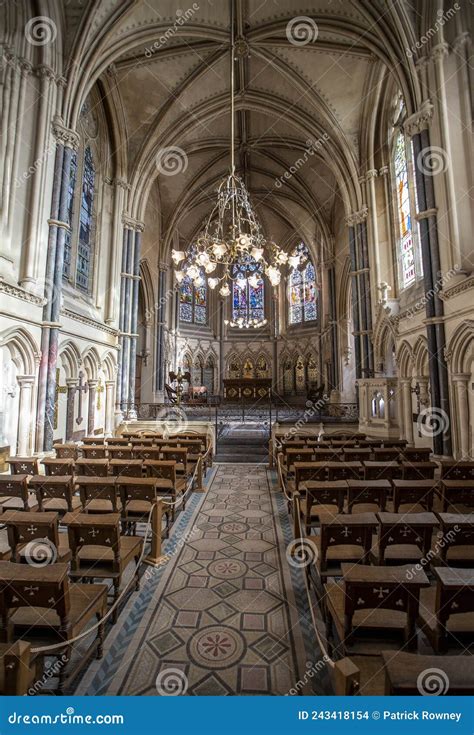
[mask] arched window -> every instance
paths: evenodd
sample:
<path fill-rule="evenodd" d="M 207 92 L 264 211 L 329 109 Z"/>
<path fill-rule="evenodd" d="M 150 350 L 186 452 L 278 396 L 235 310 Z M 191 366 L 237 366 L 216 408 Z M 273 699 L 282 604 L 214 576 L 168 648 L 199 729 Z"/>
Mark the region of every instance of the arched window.
<path fill-rule="evenodd" d="M 289 277 L 288 292 L 288 320 L 290 325 L 305 323 L 315 321 L 317 317 L 316 279 L 314 266 L 310 258 L 310 254 L 308 249 L 304 243 L 300 243 L 291 253 L 292 256 L 299 255 L 303 265 L 292 270 Z"/>
<path fill-rule="evenodd" d="M 205 283 L 195 287 L 193 280 L 186 276 L 180 284 L 179 292 L 180 296 L 179 311 L 179 318 L 181 322 L 191 324 L 205 325 L 207 322 L 207 286 Z"/>
<path fill-rule="evenodd" d="M 415 258 L 415 252 L 412 229 L 411 207 L 409 183 L 409 174 L 405 136 L 400 130 L 395 138 L 394 157 L 394 170 L 396 193 L 396 202 L 398 226 L 398 233 L 400 268 L 401 287 L 406 288 L 414 282 L 416 277 Z"/>
<path fill-rule="evenodd" d="M 260 268 L 257 265 L 249 263 L 246 267 L 245 271 L 234 269 L 233 275 L 232 304 L 232 316 L 234 322 L 242 318 L 246 321 L 254 320 L 259 322 L 264 320 L 264 283 Z"/>

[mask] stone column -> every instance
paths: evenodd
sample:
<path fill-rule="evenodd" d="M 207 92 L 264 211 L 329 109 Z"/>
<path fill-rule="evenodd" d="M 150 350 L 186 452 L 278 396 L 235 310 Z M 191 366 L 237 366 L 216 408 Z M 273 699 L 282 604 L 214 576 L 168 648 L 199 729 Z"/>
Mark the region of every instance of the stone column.
<path fill-rule="evenodd" d="M 68 215 L 68 192 L 71 158 L 79 140 L 76 133 L 65 128 L 58 122 L 54 122 L 53 131 L 57 139 L 51 210 L 51 216 L 48 222 L 49 228 L 45 277 L 44 295 L 46 302 L 43 308 L 41 347 L 42 356 L 40 364 L 38 394 L 37 449 L 47 451 L 51 449 L 53 442 L 57 357 L 58 351 L 59 319 L 62 295 L 62 281 L 65 235 L 69 228 Z"/>
<path fill-rule="evenodd" d="M 74 415 L 75 403 L 76 387 L 78 383 L 78 379 L 74 378 L 66 380 L 67 392 L 66 417 L 66 435 L 65 437 L 66 441 L 71 441 L 74 430 Z"/>
<path fill-rule="evenodd" d="M 365 206 L 362 210 L 351 214 L 345 219 L 349 227 L 349 245 L 351 264 L 353 321 L 356 369 L 356 377 L 373 377 L 372 319 L 370 286 L 369 273 L 369 264 L 367 243 L 366 220 L 368 211 Z"/>
<path fill-rule="evenodd" d="M 449 397 L 448 374 L 445 357 L 444 305 L 439 293 L 442 287 L 437 221 L 437 212 L 434 194 L 433 178 L 423 162 L 429 160 L 431 148 L 428 127 L 431 121 L 433 109 L 431 104 L 425 103 L 421 109 L 405 121 L 404 130 L 412 138 L 417 196 L 419 212 L 417 216 L 422 257 L 425 295 L 426 321 L 429 361 L 431 396 L 431 406 L 434 411 L 443 412 L 445 430 L 433 437 L 433 450 L 436 455 L 452 456 Z"/>
<path fill-rule="evenodd" d="M 164 372 L 165 347 L 164 344 L 164 332 L 167 320 L 167 303 L 168 301 L 166 289 L 166 285 L 168 265 L 165 263 L 159 263 L 158 290 L 158 297 L 156 313 L 156 340 L 155 363 L 155 391 L 160 394 L 159 399 L 163 399 L 164 384 L 167 382 Z"/>
<path fill-rule="evenodd" d="M 401 418 L 403 422 L 403 436 L 410 445 L 414 444 L 413 423 L 412 398 L 411 389 L 411 379 L 400 379 L 402 403 L 401 409 Z"/>
<path fill-rule="evenodd" d="M 20 389 L 19 400 L 18 440 L 17 441 L 17 454 L 21 456 L 27 456 L 31 454 L 31 444 L 33 429 L 32 396 L 33 387 L 35 380 L 35 376 L 18 376 L 17 380 Z"/>
<path fill-rule="evenodd" d="M 122 326 L 120 331 L 122 338 L 121 365 L 120 383 L 121 385 L 121 409 L 125 417 L 128 417 L 129 403 L 129 379 L 130 357 L 131 310 L 132 288 L 133 274 L 132 270 L 133 264 L 133 256 L 134 234 L 131 223 L 125 221 L 125 264 L 122 272 L 123 282 L 123 294 L 121 300 L 121 318 Z"/>
<path fill-rule="evenodd" d="M 454 374 L 452 378 L 455 388 L 455 395 L 457 407 L 458 423 L 457 430 L 458 434 L 456 443 L 457 449 L 457 459 L 466 459 L 470 457 L 469 434 L 469 392 L 468 383 L 471 377 L 471 374 Z"/>
<path fill-rule="evenodd" d="M 130 355 L 129 378 L 129 403 L 128 418 L 133 419 L 137 419 L 137 407 L 135 401 L 136 363 L 136 359 L 138 336 L 138 310 L 139 294 L 140 272 L 141 234 L 143 230 L 143 224 L 136 223 L 134 242 L 133 271 L 131 302 L 130 327 Z"/>
<path fill-rule="evenodd" d="M 114 380 L 109 380 L 105 382 L 106 393 L 105 400 L 105 421 L 104 432 L 105 436 L 109 436 L 113 435 L 114 427 L 113 419 L 114 407 L 114 390 L 116 384 Z"/>
<path fill-rule="evenodd" d="M 98 380 L 88 380 L 88 407 L 87 430 L 87 436 L 92 435 L 95 427 L 95 411 L 97 394 L 96 393 L 96 388 L 98 384 Z"/>

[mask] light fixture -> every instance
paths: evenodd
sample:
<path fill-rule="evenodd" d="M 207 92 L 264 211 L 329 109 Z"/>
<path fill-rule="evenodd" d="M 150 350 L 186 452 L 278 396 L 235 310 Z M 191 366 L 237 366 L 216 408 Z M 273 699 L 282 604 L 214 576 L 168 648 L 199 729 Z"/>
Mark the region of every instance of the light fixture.
<path fill-rule="evenodd" d="M 289 257 L 275 242 L 267 241 L 251 204 L 249 194 L 243 181 L 235 172 L 235 102 L 234 98 L 235 78 L 234 0 L 231 0 L 230 89 L 231 130 L 230 139 L 230 173 L 220 184 L 217 191 L 217 201 L 208 218 L 203 230 L 186 251 L 172 251 L 172 257 L 175 264 L 181 268 L 175 272 L 178 282 L 183 279 L 177 274 L 184 273 L 195 282 L 200 275 L 204 280 L 209 273 L 216 274 L 207 280 L 209 287 L 213 289 L 222 284 L 218 292 L 225 298 L 232 292 L 229 284 L 234 283 L 243 288 L 247 288 L 247 283 L 253 288 L 257 288 L 262 278 L 266 277 L 274 288 L 281 282 L 281 268 L 289 263 L 293 269 L 299 265 L 299 256 Z M 234 321 L 229 321 L 228 325 L 243 328 L 263 326 L 267 321 L 241 317 Z"/>

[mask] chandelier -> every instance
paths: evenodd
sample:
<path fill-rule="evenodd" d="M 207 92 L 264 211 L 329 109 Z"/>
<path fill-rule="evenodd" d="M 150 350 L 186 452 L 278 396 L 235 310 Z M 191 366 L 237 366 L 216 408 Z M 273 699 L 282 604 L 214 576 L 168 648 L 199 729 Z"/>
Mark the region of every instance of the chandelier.
<path fill-rule="evenodd" d="M 181 283 L 186 276 L 198 287 L 206 283 L 212 291 L 218 287 L 222 298 L 231 295 L 233 283 L 239 288 L 257 288 L 263 277 L 267 277 L 272 287 L 278 286 L 281 279 L 281 268 L 288 264 L 295 269 L 300 263 L 300 255 L 289 256 L 274 242 L 266 239 L 251 204 L 249 194 L 243 181 L 235 172 L 235 158 L 234 51 L 235 47 L 234 32 L 234 4 L 231 0 L 230 89 L 231 127 L 230 144 L 231 171 L 220 184 L 217 191 L 217 201 L 210 214 L 202 231 L 186 251 L 172 250 L 172 258 L 176 267 L 175 273 L 177 282 Z M 264 326 L 268 320 L 250 318 L 248 314 L 233 321 L 225 321 L 233 327 L 258 328 Z"/>

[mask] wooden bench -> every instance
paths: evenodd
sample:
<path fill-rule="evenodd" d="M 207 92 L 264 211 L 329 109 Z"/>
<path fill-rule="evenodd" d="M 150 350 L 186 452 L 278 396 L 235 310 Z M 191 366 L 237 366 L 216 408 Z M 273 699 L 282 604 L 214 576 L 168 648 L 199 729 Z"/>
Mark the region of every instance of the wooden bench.
<path fill-rule="evenodd" d="M 176 463 L 176 473 L 177 475 L 181 474 L 185 476 L 189 476 L 192 465 L 188 460 L 188 451 L 186 447 L 177 447 L 163 446 L 161 449 L 161 456 L 164 461 L 172 461 Z"/>
<path fill-rule="evenodd" d="M 81 458 L 75 461 L 75 474 L 83 476 L 100 477 L 105 477 L 108 475 L 109 459 L 99 459 Z"/>
<path fill-rule="evenodd" d="M 53 564 L 40 568 L 33 567 L 27 564 L 15 564 L 4 560 L 0 564 L 0 593 L 3 599 L 3 612 L 7 642 L 20 638 L 28 642 L 44 645 L 65 644 L 46 656 L 62 657 L 63 666 L 59 670 L 59 691 L 63 691 L 64 687 L 68 681 L 72 681 L 89 662 L 92 654 L 96 652 L 99 659 L 102 655 L 104 624 L 99 625 L 95 636 L 87 650 L 81 649 L 81 654 L 77 663 L 72 669 L 69 665 L 72 644 L 68 642 L 83 632 L 97 616 L 100 620 L 105 615 L 107 603 L 107 586 L 102 584 L 70 584 L 68 576 L 68 565 L 64 563 Z"/>
<path fill-rule="evenodd" d="M 362 475 L 363 464 L 358 461 L 344 462 L 326 462 L 327 472 L 327 479 L 330 481 L 355 479 L 359 479 Z"/>
<path fill-rule="evenodd" d="M 474 506 L 474 479 L 462 480 L 442 479 L 441 484 L 442 508 L 445 513 L 451 506 L 455 512 L 460 512 L 465 508 L 472 509 Z"/>
<path fill-rule="evenodd" d="M 418 615 L 420 590 L 429 586 L 429 582 L 423 570 L 414 569 L 409 566 L 395 567 L 342 564 L 343 584 L 329 581 L 326 586 L 326 601 L 328 613 L 328 639 L 332 634 L 333 625 L 335 626 L 341 649 L 344 655 L 350 645 L 359 645 L 364 652 L 380 649 L 381 639 L 387 648 L 390 634 L 398 640 L 401 634 L 405 647 L 416 645 L 415 623 Z"/>
<path fill-rule="evenodd" d="M 390 481 L 396 479 L 401 479 L 402 469 L 398 462 L 367 461 L 363 461 L 364 471 L 364 478 L 367 480 L 379 480 L 386 479 Z"/>
<path fill-rule="evenodd" d="M 56 443 L 52 445 L 56 454 L 56 458 L 61 459 L 71 459 L 75 460 L 78 456 L 78 446 L 73 443 Z"/>
<path fill-rule="evenodd" d="M 474 568 L 474 514 L 462 515 L 464 514 L 438 513 L 437 515 L 440 522 L 441 532 L 441 537 L 438 543 L 439 552 L 437 558 L 441 563 L 456 567 L 467 567 Z"/>
<path fill-rule="evenodd" d="M 40 567 L 57 562 L 70 562 L 71 554 L 68 546 L 66 533 L 60 534 L 58 528 L 58 514 L 54 512 L 41 512 L 7 511 L 2 516 L 2 522 L 7 526 L 9 546 L 12 550 L 12 562 L 27 562 L 33 566 Z"/>
<path fill-rule="evenodd" d="M 413 480 L 434 479 L 434 476 L 437 469 L 437 464 L 434 462 L 421 462 L 405 461 L 401 460 L 402 474 L 402 479 L 407 480 Z"/>
<path fill-rule="evenodd" d="M 400 450 L 395 447 L 389 447 L 385 446 L 380 448 L 378 447 L 374 447 L 373 452 L 374 462 L 398 462 L 400 455 Z"/>
<path fill-rule="evenodd" d="M 122 478 L 116 481 L 120 496 L 122 505 L 122 518 L 123 522 L 127 528 L 133 528 L 135 534 L 137 522 L 143 523 L 147 521 L 153 505 L 159 497 L 167 499 L 173 502 L 176 500 L 176 488 L 171 479 L 160 478 L 156 477 L 148 477 L 144 478 Z M 174 507 L 165 506 L 165 514 L 174 518 Z"/>
<path fill-rule="evenodd" d="M 468 641 L 471 645 L 474 632 L 474 569 L 454 568 L 443 566 L 433 567 L 434 574 L 437 580 L 437 585 L 423 591 L 420 599 L 419 623 L 436 652 L 444 652 L 448 650 L 450 644 L 465 645 Z M 460 644 L 463 638 L 465 643 Z"/>
<path fill-rule="evenodd" d="M 128 437 L 124 436 L 118 437 L 110 437 L 106 439 L 106 446 L 128 446 L 132 442 Z M 137 441 L 141 441 L 141 439 L 137 439 Z"/>
<path fill-rule="evenodd" d="M 81 447 L 81 452 L 83 457 L 89 459 L 103 459 L 107 457 L 107 449 L 105 445 L 90 444 Z"/>
<path fill-rule="evenodd" d="M 9 457 L 6 461 L 10 466 L 10 470 L 13 475 L 21 474 L 34 475 L 39 473 L 38 458 L 36 457 Z"/>
<path fill-rule="evenodd" d="M 152 459 L 159 460 L 161 457 L 161 452 L 160 448 L 155 446 L 149 445 L 138 444 L 133 447 L 133 457 L 136 459 L 146 460 L 147 459 Z"/>
<path fill-rule="evenodd" d="M 431 548 L 433 533 L 438 524 L 437 517 L 431 512 L 401 514 L 380 512 L 376 514 L 379 521 L 379 528 L 377 544 L 374 548 L 372 554 L 374 563 L 380 565 L 389 563 L 394 564 L 406 564 L 410 562 L 417 563 L 424 557 L 429 560 L 428 552 Z"/>
<path fill-rule="evenodd" d="M 365 564 L 370 563 L 370 553 L 373 532 L 377 525 L 377 519 L 374 513 L 362 513 L 352 516 L 345 514 L 341 514 L 328 521 L 322 520 L 320 526 L 320 536 L 312 536 L 305 539 L 315 547 L 315 564 L 322 579 L 332 576 L 339 576 L 341 572 L 340 565 L 344 563 L 360 563 Z"/>
<path fill-rule="evenodd" d="M 107 444 L 108 459 L 130 459 L 134 458 L 133 448 L 131 446 L 121 445 L 115 445 Z"/>
<path fill-rule="evenodd" d="M 102 437 L 96 436 L 91 436 L 87 437 L 82 438 L 82 444 L 86 446 L 91 445 L 96 445 L 105 446 L 106 439 L 103 435 Z M 80 449 L 83 449 L 82 445 Z"/>
<path fill-rule="evenodd" d="M 111 579 L 114 590 L 114 602 L 118 600 L 122 578 L 127 567 L 134 559 L 136 564 L 135 575 L 135 589 L 139 590 L 139 568 L 138 563 L 143 547 L 143 538 L 136 536 L 120 536 L 120 514 L 116 513 L 104 514 L 66 514 L 63 521 L 68 528 L 69 543 L 72 554 L 70 577 L 78 580 Z M 116 606 L 113 615 L 113 621 L 117 622 L 118 610 Z"/>
<path fill-rule="evenodd" d="M 116 477 L 105 477 L 79 476 L 75 478 L 76 486 L 79 491 L 84 513 L 93 513 L 95 514 L 117 512 L 121 511 L 121 504 L 117 492 L 116 481 Z"/>
<path fill-rule="evenodd" d="M 385 511 L 388 494 L 391 488 L 389 480 L 347 480 L 348 492 L 348 513 L 351 514 L 354 510 L 358 513 L 371 512 L 378 510 Z"/>
<path fill-rule="evenodd" d="M 474 461 L 443 460 L 441 461 L 441 479 L 458 480 L 474 480 Z"/>
<path fill-rule="evenodd" d="M 318 481 L 311 480 L 304 482 L 301 486 L 301 490 L 306 496 L 300 500 L 301 518 L 306 530 L 306 535 L 309 536 L 311 532 L 311 528 L 317 525 L 319 521 L 323 519 L 327 520 L 332 519 L 338 515 L 343 513 L 345 500 L 347 491 L 347 483 L 345 480 L 333 481 Z"/>
<path fill-rule="evenodd" d="M 344 452 L 343 457 L 345 462 L 358 461 L 360 462 L 365 461 L 370 461 L 372 454 L 371 448 L 367 447 L 358 447 L 352 448 L 344 448 Z"/>
<path fill-rule="evenodd" d="M 126 476 L 127 477 L 141 477 L 143 473 L 143 460 L 139 459 L 113 459 L 109 461 L 109 469 L 111 474 L 116 477 Z"/>
<path fill-rule="evenodd" d="M 403 460 L 410 462 L 423 462 L 430 461 L 430 457 L 432 453 L 432 449 L 429 447 L 406 447 L 403 451 L 402 456 Z"/>
<path fill-rule="evenodd" d="M 0 510 L 4 511 L 8 509 L 28 511 L 35 511 L 38 507 L 35 495 L 29 492 L 29 476 L 25 474 L 21 475 L 0 475 Z"/>
<path fill-rule="evenodd" d="M 81 509 L 81 502 L 79 497 L 74 493 L 74 483 L 72 474 L 63 476 L 59 475 L 52 476 L 44 475 L 34 475 L 29 482 L 29 487 L 35 491 L 38 504 L 39 511 L 53 511 L 61 514 Z"/>
<path fill-rule="evenodd" d="M 433 509 L 433 503 L 434 495 L 437 485 L 433 480 L 403 480 L 395 479 L 392 484 L 393 486 L 393 509 L 395 513 L 404 512 L 409 512 L 413 513 L 417 512 L 430 511 Z"/>
<path fill-rule="evenodd" d="M 46 475 L 53 476 L 60 475 L 58 476 L 74 475 L 75 460 L 71 458 L 46 458 L 41 461 Z"/>

